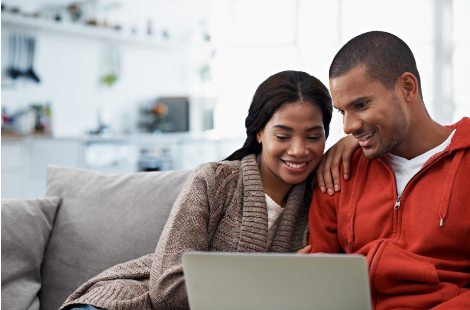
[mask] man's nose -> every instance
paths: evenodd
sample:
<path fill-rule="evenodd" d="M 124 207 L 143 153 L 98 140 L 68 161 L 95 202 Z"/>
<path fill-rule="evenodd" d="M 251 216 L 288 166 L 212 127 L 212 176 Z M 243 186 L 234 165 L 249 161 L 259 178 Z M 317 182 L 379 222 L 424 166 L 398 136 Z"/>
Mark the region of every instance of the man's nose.
<path fill-rule="evenodd" d="M 293 156 L 299 158 L 307 156 L 309 153 L 308 149 L 306 146 L 306 141 L 303 139 L 295 139 L 292 144 L 290 149 L 288 151 L 288 155 Z"/>
<path fill-rule="evenodd" d="M 358 119 L 353 116 L 354 115 L 348 115 L 346 112 L 343 116 L 343 130 L 345 134 L 352 134 L 358 131 L 362 126 L 362 122 Z"/>

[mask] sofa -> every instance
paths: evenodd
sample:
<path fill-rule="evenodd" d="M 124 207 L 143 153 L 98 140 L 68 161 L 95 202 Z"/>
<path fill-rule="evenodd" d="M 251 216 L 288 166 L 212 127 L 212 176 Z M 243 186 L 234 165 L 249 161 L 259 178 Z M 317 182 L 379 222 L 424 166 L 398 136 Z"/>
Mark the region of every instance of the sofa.
<path fill-rule="evenodd" d="M 1 289 L 2 309 L 40 310 L 57 310 L 69 295 L 89 279 L 110 267 L 154 252 L 161 234 L 174 202 L 191 172 L 187 170 L 110 175 L 83 169 L 47 166 L 47 188 L 45 198 L 31 200 L 21 199 L 2 199 L 1 236 Z"/>

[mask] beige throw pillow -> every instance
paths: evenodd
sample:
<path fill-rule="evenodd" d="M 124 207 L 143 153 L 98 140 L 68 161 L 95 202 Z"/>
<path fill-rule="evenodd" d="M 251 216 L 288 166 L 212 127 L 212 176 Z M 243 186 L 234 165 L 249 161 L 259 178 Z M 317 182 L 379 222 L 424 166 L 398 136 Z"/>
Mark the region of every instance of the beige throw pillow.
<path fill-rule="evenodd" d="M 39 310 L 40 306 L 37 295 L 41 287 L 41 266 L 46 248 L 53 225 L 54 218 L 61 201 L 60 197 L 49 197 L 41 199 L 30 200 L 20 199 L 2 199 L 1 204 L 1 300 L 2 309 L 17 310 Z"/>

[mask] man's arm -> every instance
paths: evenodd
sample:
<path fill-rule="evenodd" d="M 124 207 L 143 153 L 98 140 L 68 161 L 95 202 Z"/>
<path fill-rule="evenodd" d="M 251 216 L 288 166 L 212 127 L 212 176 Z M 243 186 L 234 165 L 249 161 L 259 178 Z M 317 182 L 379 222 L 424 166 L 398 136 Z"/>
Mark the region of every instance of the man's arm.
<path fill-rule="evenodd" d="M 326 253 L 338 253 L 343 252 L 338 240 L 338 226 L 337 221 L 336 206 L 339 200 L 341 194 L 339 193 L 333 196 L 326 195 L 322 195 L 319 188 L 315 188 L 309 213 L 309 230 L 310 230 L 308 243 L 312 246 L 311 253 L 323 252 Z"/>
<path fill-rule="evenodd" d="M 429 310 L 450 310 L 448 309 L 457 310 L 466 310 L 470 309 L 470 291 L 468 291 L 455 297 Z"/>

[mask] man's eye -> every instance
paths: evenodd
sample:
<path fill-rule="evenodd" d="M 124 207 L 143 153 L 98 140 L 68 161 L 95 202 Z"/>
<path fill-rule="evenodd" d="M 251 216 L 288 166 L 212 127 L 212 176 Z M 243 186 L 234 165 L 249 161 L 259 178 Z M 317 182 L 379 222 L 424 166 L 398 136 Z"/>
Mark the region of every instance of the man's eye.
<path fill-rule="evenodd" d="M 317 140 L 321 138 L 323 136 L 320 135 L 316 135 L 318 136 L 309 136 L 308 139 L 313 140 Z"/>
<path fill-rule="evenodd" d="M 342 114 L 343 115 L 344 115 L 344 111 L 342 110 L 337 110 L 337 112 Z"/>
<path fill-rule="evenodd" d="M 356 108 L 360 108 L 358 109 L 365 107 L 365 106 L 367 103 L 368 102 L 364 102 L 356 104 Z"/>

